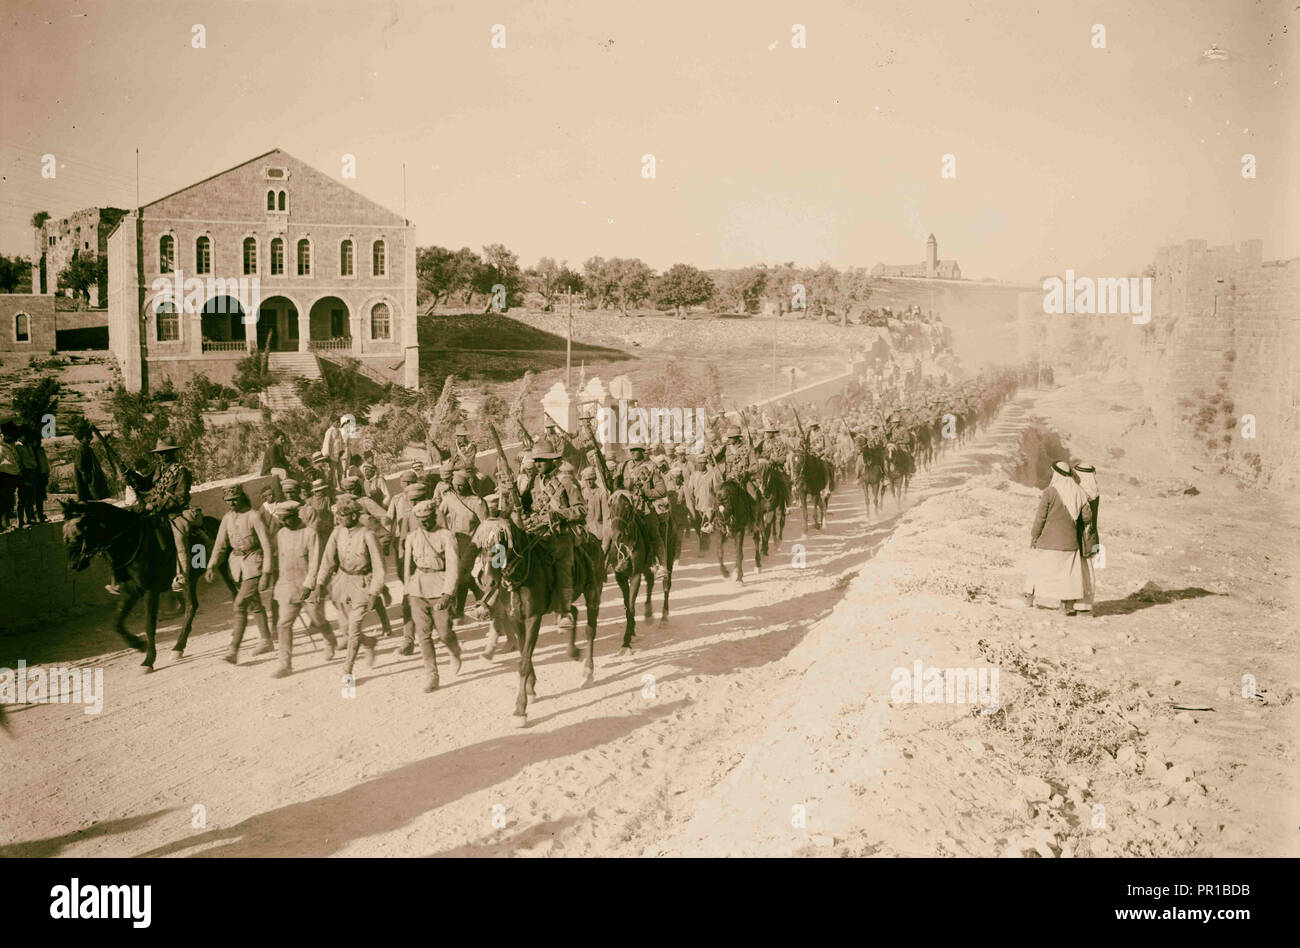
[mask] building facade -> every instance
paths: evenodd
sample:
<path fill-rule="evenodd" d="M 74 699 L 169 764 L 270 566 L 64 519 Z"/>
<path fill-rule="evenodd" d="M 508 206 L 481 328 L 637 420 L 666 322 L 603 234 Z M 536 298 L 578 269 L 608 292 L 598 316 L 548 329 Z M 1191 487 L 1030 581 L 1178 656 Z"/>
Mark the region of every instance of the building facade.
<path fill-rule="evenodd" d="M 350 356 L 386 378 L 413 389 L 418 387 L 418 338 L 416 332 L 416 229 L 402 218 L 278 148 L 130 212 L 109 238 L 109 347 L 121 366 L 129 390 L 147 389 L 169 377 L 178 387 L 198 373 L 228 384 L 238 361 L 252 351 L 313 353 L 328 357 Z"/>
<path fill-rule="evenodd" d="M 898 265 L 887 265 L 879 262 L 871 270 L 871 277 L 906 277 L 952 279 L 957 280 L 961 279 L 961 272 L 956 260 L 942 260 L 938 258 L 937 241 L 934 234 L 930 234 L 926 243 L 926 259 L 921 263 Z"/>
<path fill-rule="evenodd" d="M 0 294 L 0 351 L 34 355 L 44 358 L 56 347 L 56 317 L 53 296 L 33 293 L 29 294 Z"/>
<path fill-rule="evenodd" d="M 46 220 L 34 233 L 35 245 L 32 260 L 32 292 L 52 294 L 56 292 L 58 275 L 78 256 L 87 255 L 102 257 L 107 253 L 108 235 L 127 212 L 123 209 L 107 207 L 94 207 L 77 211 L 65 218 Z M 89 294 L 91 307 L 106 306 L 107 284 L 90 287 Z"/>

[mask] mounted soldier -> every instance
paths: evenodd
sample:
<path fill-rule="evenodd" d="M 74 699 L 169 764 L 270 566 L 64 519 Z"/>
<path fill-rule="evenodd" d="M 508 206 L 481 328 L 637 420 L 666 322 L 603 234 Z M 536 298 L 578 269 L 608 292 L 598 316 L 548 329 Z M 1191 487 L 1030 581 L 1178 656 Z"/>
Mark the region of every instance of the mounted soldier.
<path fill-rule="evenodd" d="M 666 560 L 665 529 L 671 506 L 666 483 L 656 464 L 646 457 L 646 446 L 642 441 L 629 443 L 628 448 L 631 457 L 622 464 L 615 474 L 615 488 L 626 490 L 632 495 L 634 504 L 640 515 L 656 556 L 655 575 L 662 576 Z"/>
<path fill-rule="evenodd" d="M 176 555 L 176 574 L 172 584 L 173 591 L 184 591 L 187 572 L 187 547 L 189 530 L 198 519 L 190 507 L 191 471 L 179 461 L 177 446 L 160 439 L 152 453 L 158 456 L 151 479 L 136 481 L 139 510 L 155 519 L 156 524 L 167 523 Z"/>
<path fill-rule="evenodd" d="M 552 610 L 559 614 L 559 627 L 567 634 L 575 630 L 572 605 L 574 598 L 574 556 L 575 528 L 585 525 L 586 515 L 582 494 L 572 476 L 562 475 L 557 467 L 561 455 L 539 444 L 533 450 L 534 471 L 520 494 L 527 517 L 525 525 L 529 530 L 543 529 L 549 533 L 555 566 L 557 586 Z"/>

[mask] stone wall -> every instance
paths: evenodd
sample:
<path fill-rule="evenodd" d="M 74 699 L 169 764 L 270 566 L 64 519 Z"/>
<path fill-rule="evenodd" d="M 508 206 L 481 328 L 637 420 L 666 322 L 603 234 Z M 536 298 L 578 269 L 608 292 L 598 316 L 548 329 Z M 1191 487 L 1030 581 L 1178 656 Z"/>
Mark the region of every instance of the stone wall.
<path fill-rule="evenodd" d="M 1151 323 L 1135 326 L 1129 316 L 1045 315 L 1042 311 L 1043 291 L 1022 294 L 1019 316 L 1020 348 L 1023 359 L 1039 354 L 1059 371 L 1075 372 L 1105 370 L 1118 372 L 1142 386 L 1145 404 L 1154 417 L 1165 449 L 1180 462 L 1225 469 L 1252 482 L 1279 486 L 1299 482 L 1296 469 L 1300 454 L 1294 434 L 1300 391 L 1300 259 L 1263 262 L 1261 241 L 1210 248 L 1204 240 L 1192 240 L 1159 249 L 1156 256 Z M 1243 417 L 1254 416 L 1254 438 L 1244 436 Z"/>

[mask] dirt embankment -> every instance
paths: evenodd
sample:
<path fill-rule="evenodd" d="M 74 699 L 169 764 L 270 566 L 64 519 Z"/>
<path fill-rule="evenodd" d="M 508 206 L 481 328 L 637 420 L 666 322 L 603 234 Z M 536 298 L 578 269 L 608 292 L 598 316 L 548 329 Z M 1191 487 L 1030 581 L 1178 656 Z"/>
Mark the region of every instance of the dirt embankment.
<path fill-rule="evenodd" d="M 1298 667 L 1291 619 L 1297 551 L 1294 511 L 1281 512 L 1276 499 L 1201 480 L 1200 494 L 1185 494 L 1182 471 L 1123 468 L 1116 457 L 1100 463 L 1102 538 L 1108 549 L 1094 618 L 1024 607 L 1018 599 L 1036 490 L 1018 484 L 1056 450 L 1055 433 L 1032 426 L 1038 414 L 1057 427 L 1075 453 L 1103 458 L 1134 420 L 1080 387 L 1031 399 L 1003 415 L 1000 439 L 986 452 L 995 469 L 935 494 L 905 513 L 893 535 L 849 587 L 844 601 L 788 655 L 784 686 L 762 699 L 773 708 L 766 731 L 738 753 L 740 764 L 695 806 L 689 820 L 652 849 L 663 854 L 1003 855 L 1045 857 L 1100 855 L 1298 855 L 1296 756 Z M 944 701 L 943 689 L 906 701 L 918 661 L 923 672 L 998 669 L 997 699 L 988 707 Z"/>

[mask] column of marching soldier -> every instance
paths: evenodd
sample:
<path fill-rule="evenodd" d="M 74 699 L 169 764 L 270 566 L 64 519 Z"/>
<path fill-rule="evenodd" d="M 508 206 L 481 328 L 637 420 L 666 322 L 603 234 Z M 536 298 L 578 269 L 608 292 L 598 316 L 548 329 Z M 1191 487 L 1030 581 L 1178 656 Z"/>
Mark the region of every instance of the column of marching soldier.
<path fill-rule="evenodd" d="M 402 656 L 419 650 L 427 673 L 425 692 L 439 687 L 435 641 L 447 648 L 454 673 L 461 668 L 461 647 L 454 628 L 455 620 L 488 618 L 485 604 L 503 591 L 482 588 L 473 566 L 478 555 L 472 539 L 482 523 L 508 517 L 526 530 L 544 530 L 556 559 L 561 629 L 571 625 L 573 543 L 586 530 L 608 548 L 609 497 L 596 466 L 606 462 L 610 487 L 630 493 L 661 573 L 667 529 L 686 527 L 697 533 L 701 553 L 707 549 L 718 489 L 724 479 L 734 479 L 754 494 L 757 465 L 776 463 L 793 476 L 800 451 L 820 454 L 834 469 L 838 446 L 858 457 L 882 445 L 913 452 L 951 418 L 997 408 L 1024 378 L 1024 370 L 903 396 L 862 392 L 859 405 L 844 406 L 824 427 L 814 418 L 802 426 L 790 408 L 774 419 L 752 408 L 739 412 L 736 425 L 717 415 L 700 445 L 629 443 L 622 459 L 598 457 L 548 421 L 546 431 L 522 456 L 512 485 L 509 465 L 500 460 L 492 478 L 478 472 L 475 447 L 465 429 L 457 430 L 455 448 L 435 466 L 417 461 L 399 476 L 399 489 L 391 491 L 371 452 L 342 461 L 318 452 L 299 476 L 280 480 L 281 501 L 272 487 L 265 488 L 258 509 L 238 484 L 224 492 L 231 509 L 222 517 L 207 568 L 209 582 L 224 563 L 236 587 L 232 636 L 225 660 L 235 665 L 249 617 L 261 634 L 256 656 L 278 650 L 277 679 L 291 675 L 294 629 L 298 622 L 324 642 L 328 662 L 340 645 L 325 612 L 325 596 L 332 600 L 344 641 L 343 675 L 351 676 L 360 651 L 374 664 L 376 639 L 362 631 L 368 614 L 375 612 L 384 635 L 395 635 L 386 609 L 393 603 L 386 581 L 386 556 L 393 554 L 401 590 Z M 179 523 L 196 519 L 188 503 L 189 477 L 174 445 L 159 443 L 153 471 L 138 476 L 141 507 Z M 477 604 L 465 611 L 470 591 Z M 184 525 L 173 530 L 183 543 Z M 270 592 L 270 614 L 262 597 Z"/>

